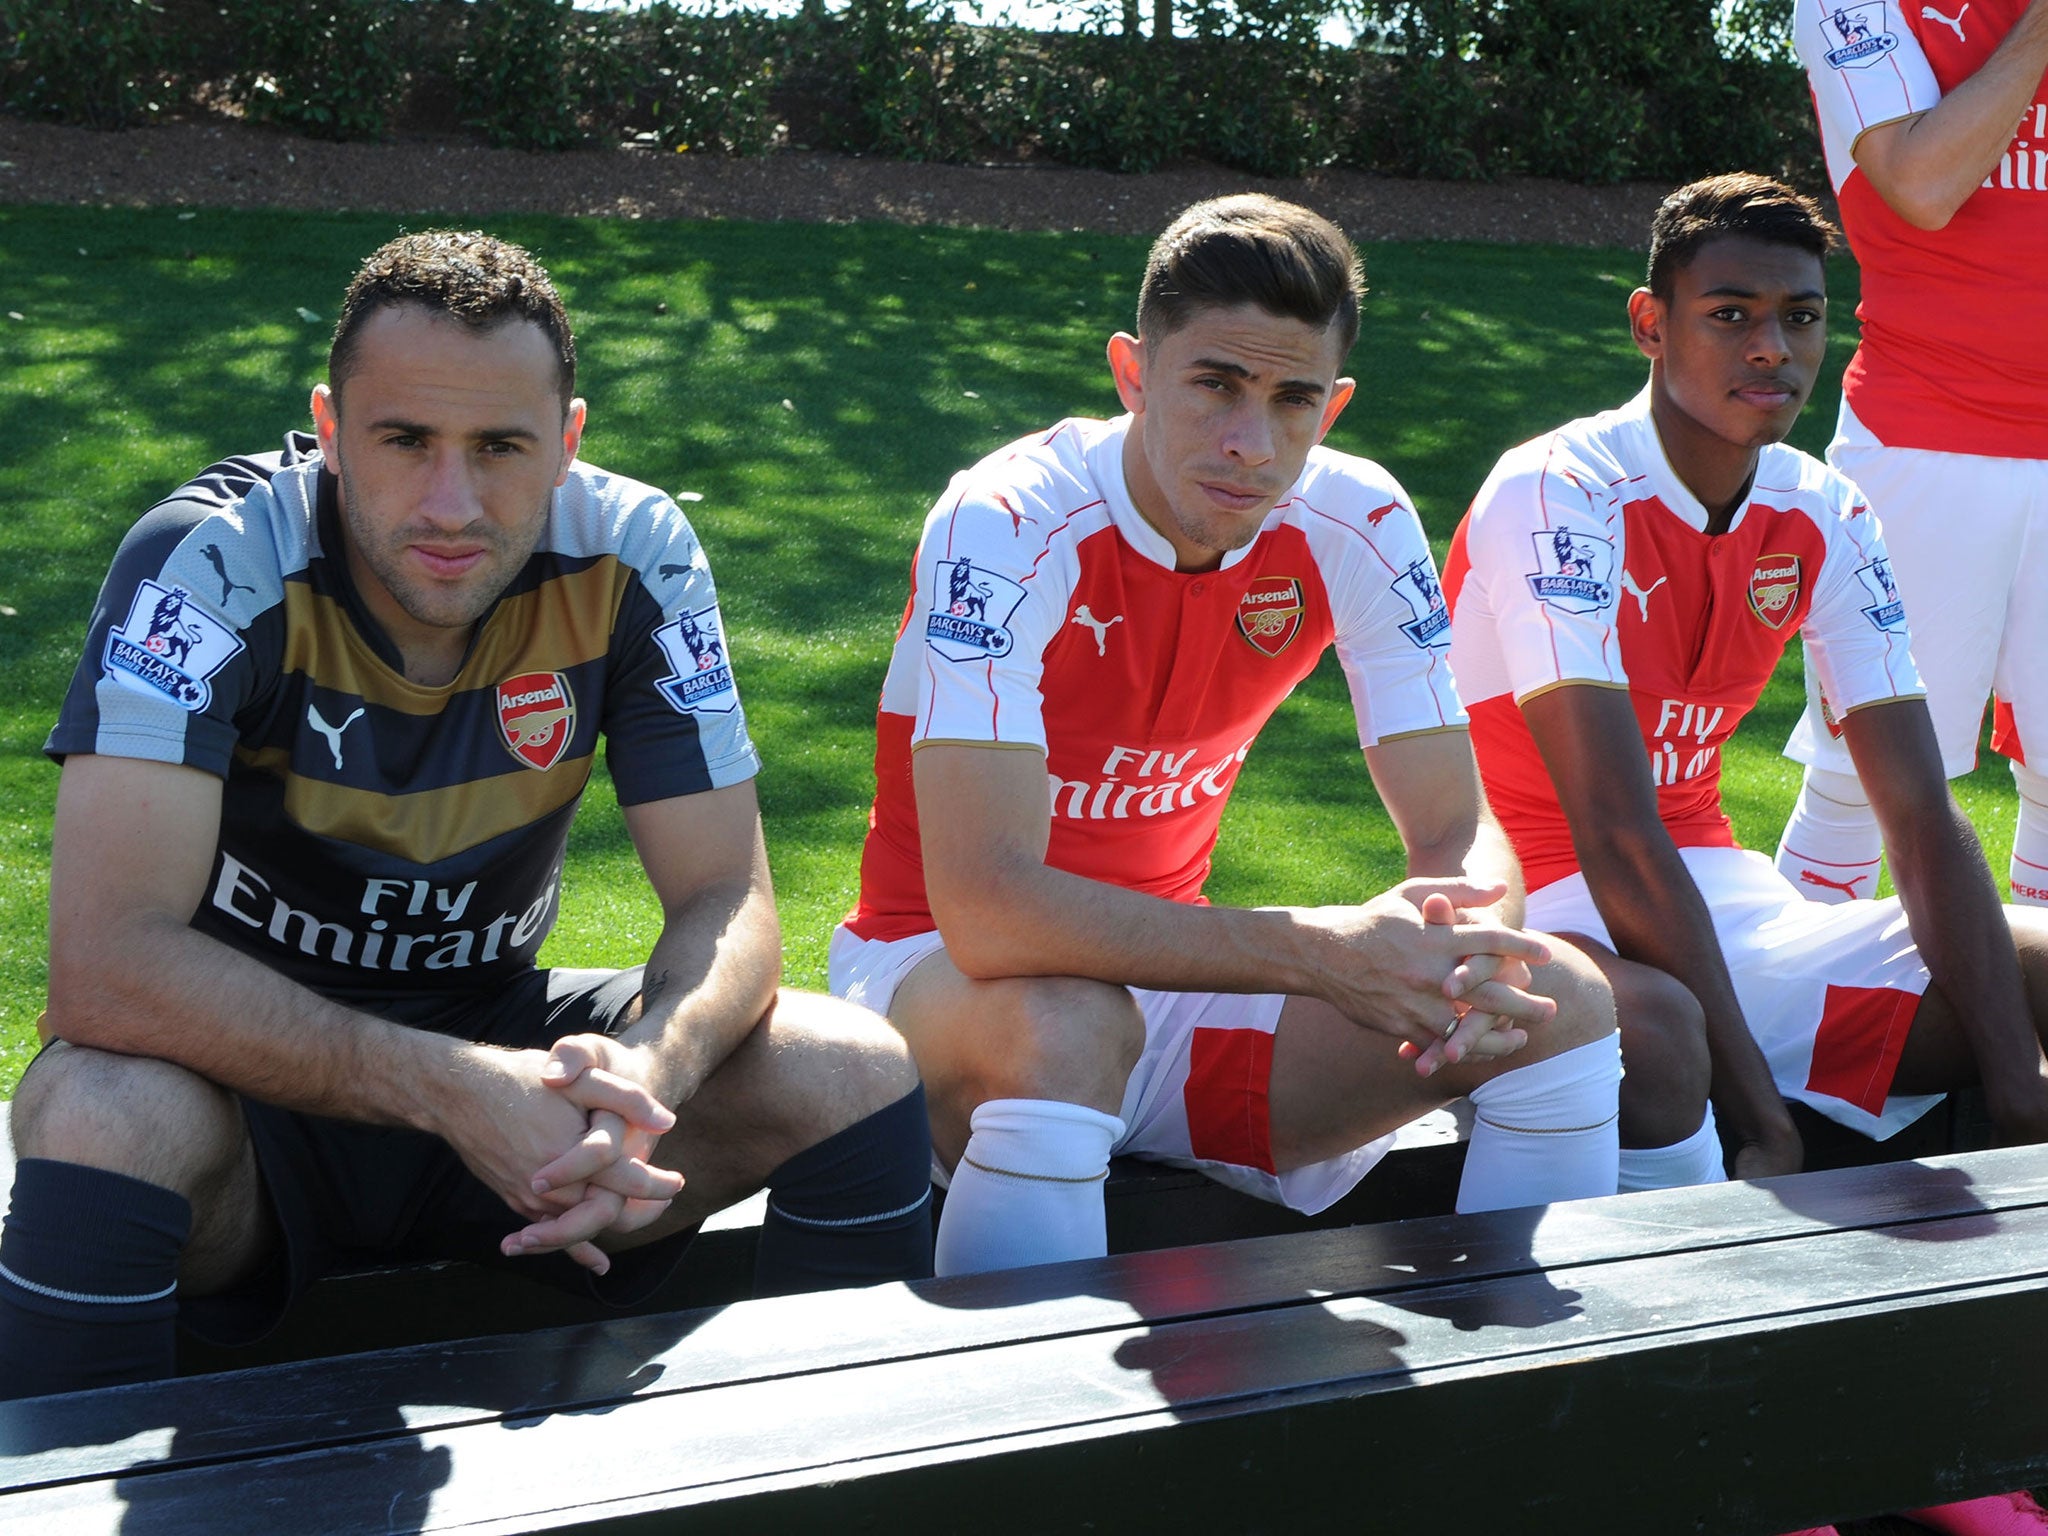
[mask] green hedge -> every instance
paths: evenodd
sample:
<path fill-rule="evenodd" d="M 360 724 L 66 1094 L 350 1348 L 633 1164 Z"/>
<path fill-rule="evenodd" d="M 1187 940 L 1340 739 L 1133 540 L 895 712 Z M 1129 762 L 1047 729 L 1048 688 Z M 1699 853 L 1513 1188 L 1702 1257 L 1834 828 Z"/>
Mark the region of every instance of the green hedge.
<path fill-rule="evenodd" d="M 1130 172 L 1193 156 L 1267 175 L 1298 175 L 1333 163 L 1393 174 L 1477 179 L 1536 174 L 1596 183 L 1632 178 L 1675 180 L 1732 166 L 1769 170 L 1815 186 L 1820 173 L 1803 80 L 1785 39 L 1791 0 L 1146 0 L 1076 0 L 1074 30 L 1048 33 L 959 24 L 934 0 L 813 0 L 794 18 L 657 3 L 640 10 L 577 11 L 568 0 L 0 0 L 0 88 L 6 108 L 98 127 L 122 127 L 173 111 L 226 110 L 331 138 L 382 138 L 411 127 L 467 128 L 492 143 L 540 150 L 629 140 L 666 149 L 752 154 L 788 145 L 947 161 L 1025 156 Z M 1324 24 L 1340 6 L 1359 40 L 1347 48 L 1323 42 Z"/>

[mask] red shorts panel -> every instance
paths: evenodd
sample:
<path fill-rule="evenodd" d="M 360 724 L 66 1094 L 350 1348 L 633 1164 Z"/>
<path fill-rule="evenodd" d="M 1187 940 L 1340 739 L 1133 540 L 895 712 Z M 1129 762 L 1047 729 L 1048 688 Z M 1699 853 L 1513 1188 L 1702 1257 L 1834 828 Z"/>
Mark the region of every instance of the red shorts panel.
<path fill-rule="evenodd" d="M 1822 1016 L 1814 1041 L 1807 1089 L 1837 1097 L 1874 1115 L 1882 1113 L 1920 996 L 1894 988 L 1827 986 Z"/>
<path fill-rule="evenodd" d="M 1274 1036 L 1262 1029 L 1197 1028 L 1193 1031 L 1189 1067 L 1184 1096 L 1192 1155 L 1199 1159 L 1237 1164 L 1275 1173 L 1271 1146 L 1269 1095 Z"/>

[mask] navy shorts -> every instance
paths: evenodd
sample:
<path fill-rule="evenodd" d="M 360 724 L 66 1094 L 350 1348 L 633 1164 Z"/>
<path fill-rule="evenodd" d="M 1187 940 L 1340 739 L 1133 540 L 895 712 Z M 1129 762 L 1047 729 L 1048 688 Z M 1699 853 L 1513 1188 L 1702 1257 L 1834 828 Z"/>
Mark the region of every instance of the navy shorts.
<path fill-rule="evenodd" d="M 305 1115 L 244 1098 L 242 1102 L 259 1170 L 281 1237 L 281 1248 L 258 1274 L 227 1292 L 181 1299 L 180 1322 L 208 1341 L 229 1345 L 251 1342 L 269 1332 L 310 1283 L 333 1270 L 378 1263 L 462 1260 L 504 1268 L 624 1307 L 643 1299 L 668 1278 L 695 1234 L 692 1229 L 616 1255 L 609 1274 L 599 1278 L 561 1253 L 507 1259 L 497 1250 L 501 1238 L 527 1223 L 467 1169 L 446 1142 L 423 1132 Z M 622 971 L 536 970 L 485 998 L 365 1008 L 402 1023 L 474 1041 L 515 1048 L 544 1048 L 565 1034 L 617 1032 L 640 988 L 640 970 Z"/>

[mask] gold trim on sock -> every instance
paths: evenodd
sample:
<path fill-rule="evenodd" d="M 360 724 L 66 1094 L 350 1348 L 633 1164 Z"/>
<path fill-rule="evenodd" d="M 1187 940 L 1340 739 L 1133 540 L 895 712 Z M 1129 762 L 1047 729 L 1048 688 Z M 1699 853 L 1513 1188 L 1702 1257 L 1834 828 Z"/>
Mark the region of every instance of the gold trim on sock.
<path fill-rule="evenodd" d="M 1031 1181 L 1070 1184 L 1082 1184 L 1105 1181 L 1107 1177 L 1107 1169 L 1095 1175 L 1074 1177 L 1037 1174 L 999 1168 L 976 1161 L 963 1155 L 961 1161 L 981 1171 L 996 1175 Z"/>

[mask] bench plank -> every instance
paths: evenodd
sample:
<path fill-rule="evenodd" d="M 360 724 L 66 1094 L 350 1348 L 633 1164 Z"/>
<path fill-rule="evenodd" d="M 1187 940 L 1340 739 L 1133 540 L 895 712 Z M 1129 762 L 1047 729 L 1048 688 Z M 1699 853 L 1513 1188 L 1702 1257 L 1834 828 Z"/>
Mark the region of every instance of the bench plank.
<path fill-rule="evenodd" d="M 1854 1168 L 1782 1179 L 1578 1202 L 1552 1207 L 1261 1239 L 864 1291 L 856 1309 L 845 1295 L 804 1296 L 513 1336 L 499 1336 L 39 1401 L 32 1410 L 0 1403 L 0 1488 L 51 1478 L 104 1475 L 132 1461 L 142 1439 L 167 1456 L 174 1423 L 180 1457 L 208 1459 L 276 1446 L 355 1438 L 360 1417 L 402 1402 L 412 1429 L 497 1414 L 566 1410 L 615 1401 L 644 1382 L 647 1390 L 672 1391 L 1075 1334 L 1287 1305 L 1309 1296 L 1395 1298 L 1407 1292 L 1662 1255 L 1685 1255 L 1787 1242 L 1838 1227 L 1905 1228 L 1983 1211 L 2018 1212 L 2048 1205 L 2048 1153 L 2021 1147 L 1914 1164 Z M 19 1460 L 38 1442 L 64 1464 L 38 1474 Z M 260 1378 L 260 1398 L 240 1389 Z M 32 1411 L 38 1436 L 21 1420 Z"/>
<path fill-rule="evenodd" d="M 1061 1474 L 1086 1443 L 1124 1435 L 1157 1436 L 1140 1512 L 1149 1523 L 1204 1521 L 1240 1475 L 1244 1448 L 1228 1435 L 1185 1432 L 1250 1416 L 1293 1479 L 1295 1518 L 1326 1517 L 1360 1494 L 1345 1447 L 1374 1446 L 1400 1469 L 1374 1492 L 1373 1511 L 1388 1529 L 1475 1526 L 1498 1495 L 1503 1440 L 1514 1440 L 1551 1509 L 1581 1529 L 1710 1517 L 1711 1530 L 1783 1529 L 1787 1508 L 1728 1490 L 1731 1459 L 1764 1484 L 1796 1482 L 1801 1520 L 2031 1482 L 2048 1466 L 2048 1405 L 1983 1422 L 1968 1411 L 1983 1381 L 1957 1382 L 1956 1347 L 2048 1338 L 2048 1211 L 1937 1222 L 1914 1239 L 1883 1232 L 1828 1233 L 1763 1250 L 1729 1249 L 1425 1289 L 1394 1302 L 1360 1298 L 1043 1339 L 693 1391 L 653 1392 L 596 1412 L 398 1430 L 348 1445 L 49 1488 L 0 1504 L 0 1529 L 120 1530 L 133 1508 L 171 1529 L 274 1530 L 286 1509 L 302 1536 L 362 1530 L 415 1502 L 402 1530 L 620 1530 L 629 1518 L 689 1508 L 693 1532 L 786 1523 L 772 1495 L 828 1482 L 835 1525 L 888 1518 L 896 1530 L 953 1529 L 963 1512 L 908 1473 L 971 1460 L 977 1529 L 1028 1532 L 1101 1522 L 1098 1483 Z M 1874 1437 L 1861 1415 L 1848 1447 L 1804 1432 L 1865 1392 L 1904 1381 L 1917 1408 Z M 1617 1466 L 1659 1469 L 1631 1490 L 1614 1486 Z M 2029 1388 L 2048 1359 L 2033 1341 L 2023 1347 Z M 1316 1475 L 1312 1446 L 1333 1458 Z"/>
<path fill-rule="evenodd" d="M 688 1506 L 692 1532 L 817 1519 L 905 1528 L 1019 1529 L 1106 1528 L 1120 1499 L 1130 1519 L 1229 1526 L 1245 1463 L 1301 1484 L 1294 1517 L 1246 1510 L 1252 1530 L 1357 1508 L 1359 1447 L 1399 1467 L 1368 1504 L 1385 1522 L 1457 1527 L 1444 1499 L 1478 1520 L 1497 1516 L 1512 1465 L 1582 1522 L 1595 1503 L 1634 1530 L 1679 1529 L 1677 1509 L 1712 1511 L 1706 1529 L 1758 1531 L 2039 1481 L 2048 1434 L 2037 1390 L 2048 1333 L 2048 1152 L 2021 1149 L 1915 1165 L 1245 1243 L 844 1295 L 779 1299 L 673 1321 L 665 1345 L 653 1320 L 258 1374 L 242 1414 L 219 1410 L 236 1378 L 215 1378 L 211 1423 L 187 1418 L 207 1383 L 183 1381 L 50 1400 L 0 1412 L 6 1486 L 0 1528 L 113 1529 L 126 1503 L 171 1522 L 211 1517 L 207 1530 L 272 1529 L 285 1499 L 306 1533 L 384 1527 L 387 1512 L 425 1530 L 631 1529 Z M 252 1523 L 218 1523 L 229 1484 Z M 1847 1408 L 1854 1435 L 1812 1432 Z M 1614 1486 L 1616 1465 L 1640 1469 L 1640 1492 Z M 398 1501 L 387 1511 L 363 1507 L 365 1487 Z"/>

